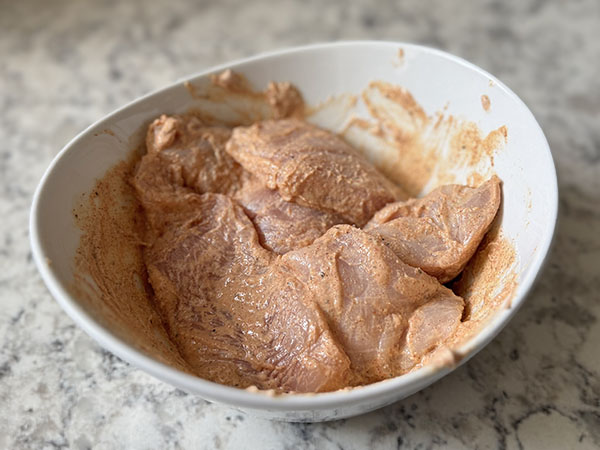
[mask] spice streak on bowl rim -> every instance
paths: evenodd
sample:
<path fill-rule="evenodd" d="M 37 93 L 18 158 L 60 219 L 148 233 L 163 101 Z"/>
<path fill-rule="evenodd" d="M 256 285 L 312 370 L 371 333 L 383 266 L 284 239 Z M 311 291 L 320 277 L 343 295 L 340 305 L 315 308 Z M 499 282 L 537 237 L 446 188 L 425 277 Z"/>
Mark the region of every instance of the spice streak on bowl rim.
<path fill-rule="evenodd" d="M 316 44 L 269 52 L 223 64 L 181 79 L 166 87 L 150 93 L 120 108 L 96 122 L 73 138 L 56 156 L 43 176 L 33 197 L 30 219 L 30 236 L 33 258 L 44 281 L 53 295 L 68 315 L 103 347 L 128 362 L 161 380 L 209 400 L 236 407 L 269 412 L 286 420 L 297 420 L 294 416 L 295 412 L 301 411 L 301 420 L 311 420 L 310 410 L 314 412 L 314 420 L 324 420 L 317 412 L 322 411 L 340 410 L 339 414 L 328 415 L 325 419 L 339 418 L 369 411 L 407 396 L 431 384 L 471 358 L 497 335 L 515 314 L 538 278 L 553 241 L 558 210 L 558 190 L 556 180 L 556 172 L 548 144 L 539 125 L 525 104 L 507 87 L 495 77 L 476 66 L 460 58 L 441 51 L 418 45 L 399 42 L 371 41 L 348 41 L 333 43 Z M 106 121 L 123 116 L 127 110 L 149 98 L 169 91 L 195 79 L 230 69 L 243 71 L 244 65 L 261 60 L 265 61 L 285 55 L 294 56 L 309 52 L 329 51 L 348 47 L 353 48 L 388 47 L 395 52 L 400 48 L 434 55 L 465 67 L 487 78 L 496 89 L 500 89 L 529 115 L 536 128 L 530 130 L 545 147 L 553 175 L 554 186 L 549 187 L 554 197 L 548 199 L 549 217 L 545 230 L 544 239 L 537 248 L 526 277 L 519 284 L 515 293 L 515 300 L 509 308 L 499 311 L 477 335 L 455 351 L 455 359 L 444 364 L 429 365 L 404 375 L 364 386 L 317 394 L 288 394 L 273 396 L 266 392 L 254 392 L 217 384 L 180 371 L 157 361 L 136 350 L 103 327 L 81 307 L 76 302 L 55 273 L 51 262 L 47 258 L 44 244 L 40 235 L 41 224 L 38 212 L 43 197 L 44 189 L 53 171 L 83 136 L 104 132 Z M 345 413 L 341 409 L 363 404 L 356 412 Z M 403 392 L 403 396 L 394 395 L 399 389 Z M 291 415 L 286 419 L 285 412 Z"/>

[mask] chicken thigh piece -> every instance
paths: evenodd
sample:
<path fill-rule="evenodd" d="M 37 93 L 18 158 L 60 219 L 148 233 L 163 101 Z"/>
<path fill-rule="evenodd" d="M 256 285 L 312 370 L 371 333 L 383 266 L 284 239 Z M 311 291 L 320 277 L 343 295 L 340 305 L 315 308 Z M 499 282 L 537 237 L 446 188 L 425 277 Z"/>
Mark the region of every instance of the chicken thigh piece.
<path fill-rule="evenodd" d="M 337 225 L 308 247 L 286 253 L 279 261 L 305 285 L 319 305 L 333 333 L 350 359 L 353 385 L 367 384 L 404 373 L 419 363 L 423 356 L 445 342 L 460 324 L 464 304 L 463 300 L 432 277 L 420 270 L 404 263 L 378 239 L 357 228 L 347 225 Z"/>
<path fill-rule="evenodd" d="M 450 281 L 460 273 L 473 255 L 496 216 L 501 200 L 501 182 L 497 175 L 475 188 L 459 185 L 448 185 L 437 188 L 423 198 L 389 204 L 375 214 L 364 229 L 387 245 L 404 262 L 414 267 L 418 267 L 443 283 Z"/>
<path fill-rule="evenodd" d="M 303 247 L 310 244 L 334 225 L 345 222 L 338 214 L 322 211 L 295 203 L 285 201 L 277 191 L 267 188 L 257 178 L 252 178 L 236 193 L 234 198 L 243 206 L 245 211 L 255 225 L 262 245 L 266 248 L 280 254 L 284 254 L 291 250 Z"/>
<path fill-rule="evenodd" d="M 336 135 L 300 120 L 294 119 L 260 121 L 248 127 L 235 128 L 225 150 L 249 172 L 259 179 L 270 189 L 277 190 L 285 201 L 340 215 L 347 222 L 362 226 L 380 209 L 388 203 L 403 198 L 400 189 L 382 175 L 357 151 Z"/>
<path fill-rule="evenodd" d="M 151 284 L 155 293 L 154 302 L 166 325 L 167 331 L 194 372 L 204 378 L 221 383 L 241 387 L 256 386 L 260 388 L 312 392 L 335 389 L 347 385 L 349 373 L 349 361 L 332 334 L 321 312 L 304 286 L 280 268 L 271 264 L 277 256 L 260 246 L 254 226 L 237 203 L 222 194 L 192 194 L 197 197 L 184 222 L 182 213 L 177 216 L 178 222 L 168 228 L 144 254 Z"/>

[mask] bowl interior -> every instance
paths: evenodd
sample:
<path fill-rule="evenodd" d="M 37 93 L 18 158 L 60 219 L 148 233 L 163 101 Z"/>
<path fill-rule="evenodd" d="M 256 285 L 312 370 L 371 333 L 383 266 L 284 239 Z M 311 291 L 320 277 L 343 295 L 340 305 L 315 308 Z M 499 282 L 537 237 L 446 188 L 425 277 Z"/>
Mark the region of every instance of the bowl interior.
<path fill-rule="evenodd" d="M 510 309 L 499 311 L 485 329 L 465 345 L 464 353 L 467 358 L 483 347 L 502 327 L 519 306 L 539 270 L 551 242 L 556 218 L 557 196 L 556 175 L 547 143 L 541 130 L 526 106 L 507 88 L 492 76 L 466 62 L 441 52 L 413 45 L 375 42 L 320 45 L 274 53 L 218 67 L 189 79 L 190 84 L 201 88 L 209 83 L 209 75 L 227 67 L 243 74 L 256 89 L 264 89 L 270 80 L 289 81 L 299 87 L 308 105 L 316 105 L 336 96 L 360 93 L 375 79 L 406 87 L 429 116 L 438 111 L 474 122 L 484 135 L 503 126 L 507 129 L 506 143 L 494 156 L 493 169 L 503 181 L 503 201 L 500 226 L 505 237 L 513 243 L 516 254 L 517 286 Z M 445 374 L 448 368 L 429 369 L 352 391 L 306 396 L 292 396 L 275 399 L 214 384 L 186 374 L 159 362 L 165 360 L 139 346 L 135 334 L 125 332 L 109 317 L 103 317 L 103 309 L 80 299 L 73 292 L 75 255 L 81 234 L 73 216 L 73 208 L 107 170 L 130 155 L 131 151 L 142 143 L 147 123 L 162 113 L 184 112 L 194 108 L 212 109 L 215 114 L 232 115 L 231 107 L 210 105 L 193 95 L 182 81 L 130 104 L 93 125 L 67 145 L 52 164 L 41 183 L 34 201 L 31 226 L 34 255 L 43 277 L 53 294 L 72 317 L 103 345 L 120 356 L 178 387 L 200 394 L 210 400 L 216 400 L 242 407 L 259 409 L 269 416 L 296 420 L 341 417 L 368 410 L 410 394 Z M 345 107 L 342 103 L 324 109 L 311 120 L 339 132 Z M 482 95 L 486 95 L 492 106 L 487 110 L 482 107 Z M 158 346 L 168 353 L 168 343 L 160 343 L 163 337 L 157 336 Z M 366 115 L 366 109 L 357 107 L 352 114 Z"/>

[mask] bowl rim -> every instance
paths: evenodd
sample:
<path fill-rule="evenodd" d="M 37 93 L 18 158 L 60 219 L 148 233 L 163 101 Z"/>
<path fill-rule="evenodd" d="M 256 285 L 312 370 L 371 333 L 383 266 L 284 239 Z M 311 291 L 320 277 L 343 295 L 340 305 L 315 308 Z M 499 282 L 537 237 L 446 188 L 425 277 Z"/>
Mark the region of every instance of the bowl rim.
<path fill-rule="evenodd" d="M 534 116 L 522 100 L 502 82 L 488 72 L 465 60 L 449 53 L 422 45 L 402 42 L 370 40 L 343 41 L 318 43 L 269 51 L 214 66 L 202 71 L 181 78 L 165 87 L 153 91 L 130 102 L 98 120 L 77 135 L 56 155 L 43 175 L 33 196 L 29 223 L 31 247 L 34 261 L 46 286 L 63 309 L 81 328 L 104 348 L 136 367 L 169 384 L 209 400 L 237 407 L 258 409 L 281 413 L 302 410 L 321 410 L 339 408 L 369 400 L 391 398 L 396 391 L 400 390 L 412 393 L 425 387 L 463 364 L 483 348 L 503 329 L 518 310 L 539 277 L 554 239 L 558 210 L 558 188 L 556 171 L 550 148 L 543 132 Z M 537 249 L 526 277 L 519 283 L 510 308 L 498 311 L 480 332 L 457 350 L 460 360 L 451 365 L 428 365 L 412 372 L 365 386 L 324 393 L 269 395 L 264 391 L 255 392 L 219 384 L 178 370 L 142 353 L 115 336 L 97 322 L 78 304 L 76 299 L 67 291 L 47 261 L 40 235 L 41 224 L 39 214 L 40 198 L 57 163 L 69 152 L 76 148 L 82 138 L 92 133 L 104 123 L 148 98 L 162 94 L 182 84 L 230 68 L 234 69 L 255 61 L 274 59 L 281 56 L 348 47 L 374 47 L 372 46 L 402 48 L 430 54 L 461 65 L 486 77 L 514 101 L 530 118 L 535 126 L 531 131 L 547 153 L 551 178 L 551 198 L 548 198 L 549 220 L 547 231 Z"/>

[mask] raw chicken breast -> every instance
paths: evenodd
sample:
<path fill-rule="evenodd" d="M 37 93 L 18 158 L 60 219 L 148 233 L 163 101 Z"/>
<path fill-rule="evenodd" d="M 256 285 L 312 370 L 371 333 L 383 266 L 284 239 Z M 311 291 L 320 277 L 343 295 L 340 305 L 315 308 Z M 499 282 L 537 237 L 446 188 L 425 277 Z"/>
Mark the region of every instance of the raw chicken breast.
<path fill-rule="evenodd" d="M 191 209 L 197 198 L 194 193 L 214 192 L 232 194 L 241 186 L 244 175 L 243 170 L 224 150 L 225 143 L 231 134 L 230 128 L 205 126 L 195 116 L 168 116 L 162 115 L 149 126 L 146 138 L 147 153 L 142 157 L 134 173 L 131 182 L 144 209 L 151 229 L 162 233 L 167 216 L 173 221 L 174 214 L 184 210 L 186 204 Z"/>
<path fill-rule="evenodd" d="M 193 208 L 194 203 L 200 199 L 192 190 L 186 187 L 180 170 L 164 162 L 160 155 L 154 154 L 146 154 L 141 160 L 136 169 L 132 178 L 131 183 L 135 189 L 138 198 L 144 210 L 150 236 L 145 237 L 151 241 L 154 234 L 161 234 L 169 223 L 179 222 L 176 216 L 182 216 L 181 221 L 187 217 L 186 208 Z"/>
<path fill-rule="evenodd" d="M 147 218 L 144 257 L 154 295 L 153 300 L 169 335 L 192 370 L 201 377 L 227 385 L 301 392 L 321 392 L 370 383 L 409 372 L 449 342 L 461 323 L 465 301 L 441 284 L 455 277 L 472 256 L 497 213 L 500 202 L 500 181 L 496 176 L 477 188 L 451 185 L 438 188 L 424 198 L 400 202 L 406 196 L 359 153 L 334 134 L 296 119 L 270 120 L 232 130 L 222 127 L 208 127 L 192 115 L 161 117 L 152 123 L 147 133 L 147 154 L 142 158 L 131 180 Z"/>
<path fill-rule="evenodd" d="M 477 188 L 459 185 L 448 185 L 437 188 L 423 198 L 390 204 L 377 212 L 364 229 L 382 241 L 397 254 L 399 258 L 409 265 L 420 268 L 444 283 L 453 279 L 460 273 L 473 255 L 482 239 L 489 229 L 497 213 L 501 200 L 501 183 L 498 177 L 494 176 Z"/>
<path fill-rule="evenodd" d="M 260 240 L 264 247 L 282 255 L 291 250 L 303 247 L 310 244 L 334 225 L 345 222 L 340 216 L 333 213 L 322 211 L 290 202 L 285 201 L 277 191 L 268 188 L 254 178 L 246 183 L 236 194 L 234 198 L 243 206 L 247 214 L 256 226 Z"/>
<path fill-rule="evenodd" d="M 420 361 L 422 356 L 444 342 L 454 331 L 460 323 L 463 309 L 463 300 L 420 269 L 408 266 L 378 239 L 352 226 L 338 224 L 308 247 L 287 253 L 280 261 L 306 286 L 321 309 L 335 336 L 350 359 L 353 384 L 365 384 L 398 375 L 407 371 Z"/>
<path fill-rule="evenodd" d="M 314 392 L 333 389 L 347 385 L 349 374 L 349 361 L 332 334 L 321 312 L 305 287 L 279 266 L 272 264 L 276 256 L 260 245 L 254 227 L 240 206 L 226 196 L 218 194 L 194 195 L 198 198 L 186 221 L 169 227 L 145 253 L 150 282 L 155 292 L 155 303 L 165 322 L 168 333 L 190 366 L 199 376 L 218 382 L 241 387 L 255 385 L 262 389 L 274 388 L 293 391 Z"/>
<path fill-rule="evenodd" d="M 429 302 L 415 310 L 410 319 L 407 335 L 407 352 L 414 361 L 420 361 L 423 356 L 429 352 L 433 351 L 441 342 L 445 342 L 457 329 L 463 312 L 464 302 L 460 297 L 455 297 L 451 300 L 446 298 Z"/>
<path fill-rule="evenodd" d="M 206 126 L 196 117 L 192 115 L 178 116 L 170 116 L 162 115 L 149 126 L 146 141 L 148 155 L 160 155 L 162 161 L 169 165 L 172 170 L 179 173 L 185 185 L 200 194 L 210 192 L 228 194 L 234 193 L 241 185 L 242 169 L 225 151 L 225 144 L 230 137 L 232 131 L 228 128 L 219 126 Z"/>
<path fill-rule="evenodd" d="M 374 213 L 388 203 L 403 198 L 400 190 L 375 169 L 362 155 L 336 135 L 300 120 L 284 119 L 259 122 L 248 127 L 235 128 L 226 146 L 227 152 L 249 172 L 258 178 L 270 189 L 277 190 L 284 200 L 320 210 L 338 214 L 347 222 L 362 226 L 371 218 Z"/>

